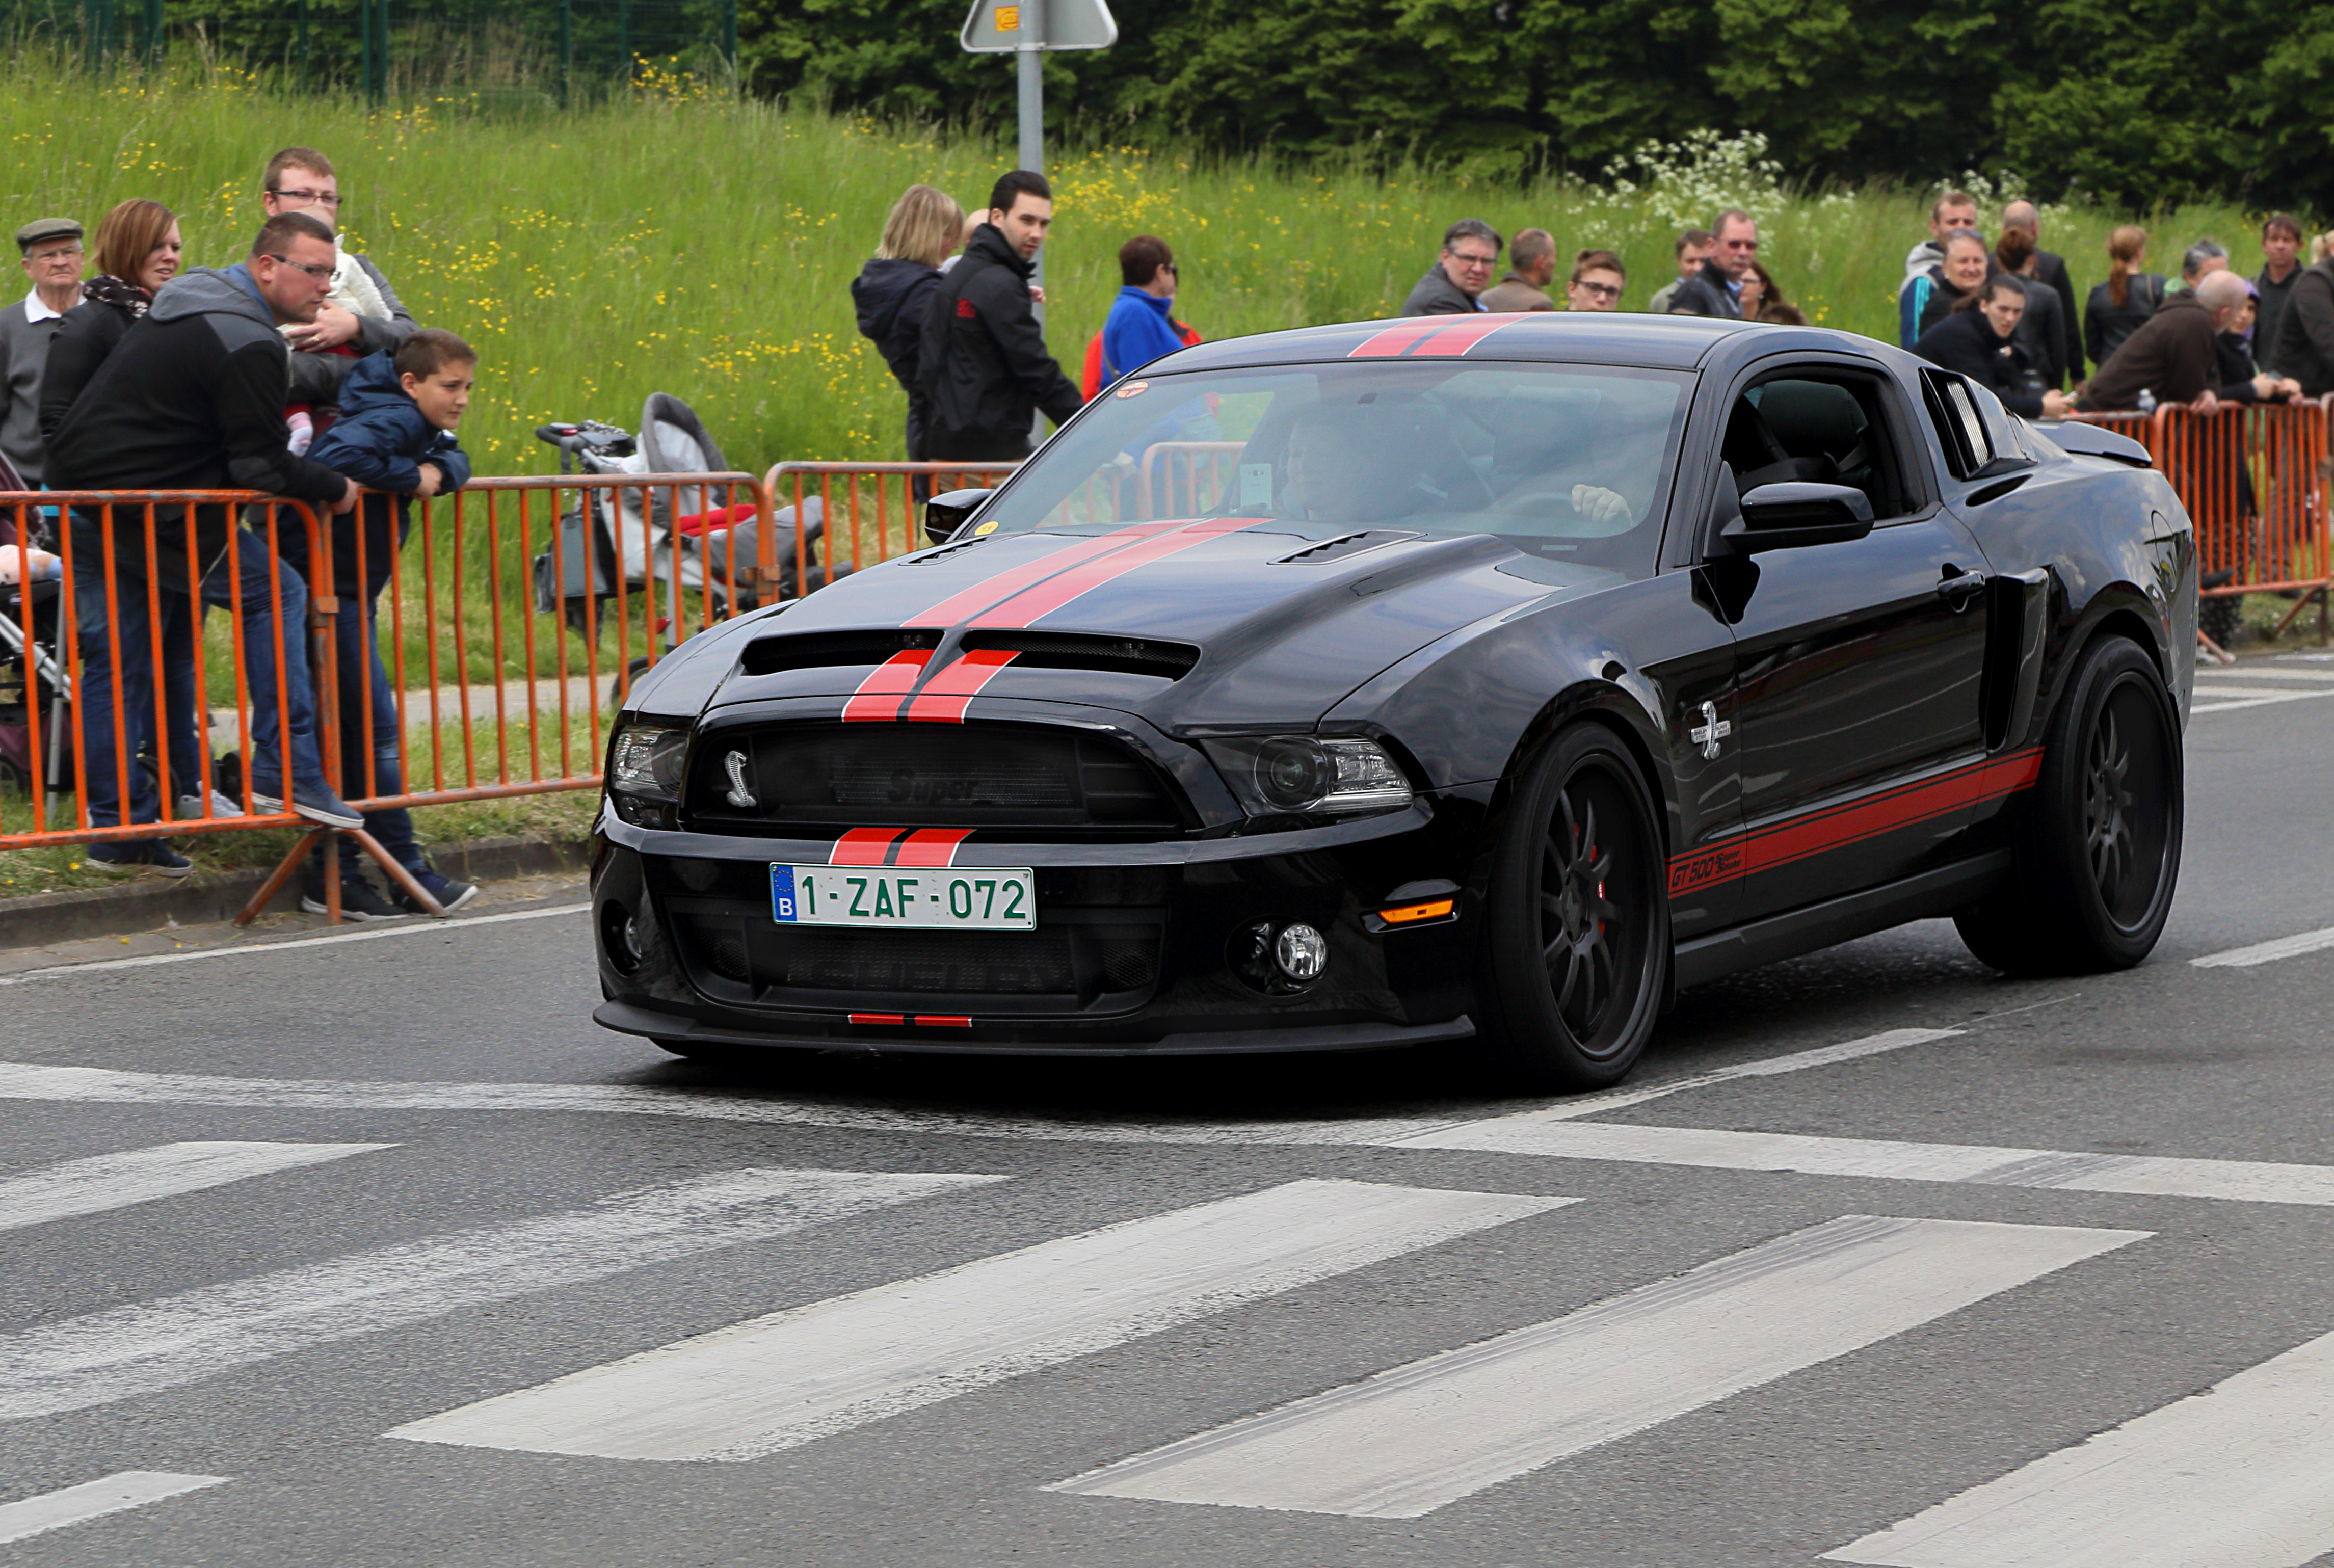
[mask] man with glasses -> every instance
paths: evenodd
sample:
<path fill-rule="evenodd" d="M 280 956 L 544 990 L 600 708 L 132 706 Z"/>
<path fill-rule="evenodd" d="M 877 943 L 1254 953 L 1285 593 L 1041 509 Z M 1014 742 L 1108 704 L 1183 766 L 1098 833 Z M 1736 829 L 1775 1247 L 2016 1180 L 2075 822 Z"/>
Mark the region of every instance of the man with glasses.
<path fill-rule="evenodd" d="M 1484 310 L 1480 297 L 1490 285 L 1503 241 L 1498 231 L 1480 219 L 1468 218 L 1453 223 L 1444 236 L 1439 260 L 1411 292 L 1399 314 L 1404 317 L 1441 314 L 1470 314 Z"/>
<path fill-rule="evenodd" d="M 291 402 L 330 403 L 336 401 L 340 383 L 355 360 L 376 352 L 393 351 L 419 327 L 378 267 L 368 257 L 345 251 L 336 236 L 333 274 L 327 297 L 313 321 L 287 327 L 285 336 L 294 351 Z M 311 147 L 291 147 L 279 151 L 267 162 L 263 179 L 263 206 L 267 217 L 297 211 L 317 219 L 337 234 L 339 215 L 345 202 L 329 158 Z"/>
<path fill-rule="evenodd" d="M 1625 271 L 1618 256 L 1609 250 L 1591 248 L 1577 253 L 1571 271 L 1567 292 L 1567 309 L 1577 312 L 1616 312 L 1625 284 Z"/>
<path fill-rule="evenodd" d="M 46 218 L 25 224 L 16 232 L 24 271 L 34 285 L 20 305 L 0 307 L 0 395 L 5 396 L 5 410 L 0 410 L 0 449 L 27 486 L 37 487 L 43 482 L 44 459 L 37 417 L 42 382 L 51 343 L 61 327 L 63 314 L 80 303 L 83 259 L 82 226 L 71 218 Z"/>
<path fill-rule="evenodd" d="M 1758 257 L 1757 222 L 1741 209 L 1731 209 L 1721 215 L 1712 228 L 1714 250 L 1697 274 L 1680 284 L 1670 303 L 1669 313 L 1732 320 L 1743 320 L 1741 298 L 1742 281 Z"/>
<path fill-rule="evenodd" d="M 285 809 L 324 826 L 357 829 L 363 822 L 327 784 L 321 764 L 304 635 L 307 592 L 299 574 L 275 558 L 265 536 L 237 525 L 228 505 L 155 506 L 155 612 L 149 616 L 143 507 L 122 508 L 112 518 L 112 588 L 119 622 L 108 626 L 107 521 L 99 508 L 76 508 L 72 523 L 84 777 L 93 826 L 159 820 L 155 778 L 134 763 L 128 766 L 131 800 L 120 801 L 112 712 L 118 697 L 130 755 L 149 750 L 177 771 L 200 743 L 194 682 L 197 603 L 240 608 L 254 730 L 245 776 L 257 808 L 268 813 Z M 53 486 L 107 490 L 245 490 L 300 499 L 342 513 L 358 500 L 355 482 L 289 451 L 284 405 L 289 353 L 279 328 L 313 322 L 332 283 L 336 259 L 332 229 L 304 212 L 285 212 L 266 221 L 245 262 L 224 269 L 193 268 L 171 281 L 93 375 L 49 443 Z M 160 840 L 91 846 L 87 859 L 101 870 L 184 875 L 189 863 Z M 209 701 L 232 689 L 233 671 L 211 665 L 207 674 Z M 163 687 L 159 720 L 153 685 L 159 658 Z M 304 526 L 288 511 L 278 514 L 278 529 Z"/>

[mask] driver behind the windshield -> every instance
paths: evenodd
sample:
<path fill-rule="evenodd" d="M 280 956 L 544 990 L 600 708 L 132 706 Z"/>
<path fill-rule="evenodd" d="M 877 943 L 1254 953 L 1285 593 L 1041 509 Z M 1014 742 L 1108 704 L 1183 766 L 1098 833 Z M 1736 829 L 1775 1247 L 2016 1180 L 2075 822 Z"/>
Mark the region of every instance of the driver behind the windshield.
<path fill-rule="evenodd" d="M 1354 405 L 1325 405 L 1307 410 L 1293 423 L 1287 449 L 1286 479 L 1276 509 L 1284 517 L 1343 524 L 1374 523 L 1449 509 L 1449 497 L 1430 485 L 1419 461 L 1423 437 L 1414 418 L 1401 418 L 1397 410 Z"/>

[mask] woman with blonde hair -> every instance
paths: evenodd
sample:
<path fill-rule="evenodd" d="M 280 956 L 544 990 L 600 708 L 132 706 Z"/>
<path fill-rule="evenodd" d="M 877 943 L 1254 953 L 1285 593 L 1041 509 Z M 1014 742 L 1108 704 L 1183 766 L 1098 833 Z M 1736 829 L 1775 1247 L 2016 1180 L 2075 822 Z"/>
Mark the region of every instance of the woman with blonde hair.
<path fill-rule="evenodd" d="M 2084 345 L 2092 361 L 2102 365 L 2124 341 L 2153 315 L 2165 298 L 2165 277 L 2140 270 L 2146 260 L 2146 232 L 2136 226 L 2120 226 L 2111 233 L 2108 247 L 2111 266 L 2107 281 L 2091 289 L 2084 312 Z"/>
<path fill-rule="evenodd" d="M 909 399 L 905 430 L 907 457 L 912 461 L 922 457 L 925 413 L 917 388 L 920 342 L 926 313 L 940 274 L 941 264 L 957 249 L 965 227 L 965 213 L 955 200 L 931 186 L 911 185 L 891 207 L 876 255 L 851 284 L 859 332 L 875 344 Z"/>

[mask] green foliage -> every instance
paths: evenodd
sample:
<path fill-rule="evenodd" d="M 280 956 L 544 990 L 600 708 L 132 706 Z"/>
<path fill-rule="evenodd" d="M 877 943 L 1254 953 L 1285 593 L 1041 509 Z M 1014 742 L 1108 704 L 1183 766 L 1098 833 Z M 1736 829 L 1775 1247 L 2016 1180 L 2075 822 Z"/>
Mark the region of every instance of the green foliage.
<path fill-rule="evenodd" d="M 2212 9 L 2176 0 L 2041 0 L 2011 10 L 1980 0 L 1120 0 L 1121 43 L 1112 51 L 1048 59 L 1049 122 L 1076 137 L 1191 138 L 1220 153 L 1278 149 L 1307 158 L 1354 153 L 1517 177 L 1545 167 L 1594 174 L 1647 138 L 1672 139 L 1696 127 L 1759 131 L 1801 181 L 1933 180 L 1971 167 L 2015 167 L 2045 196 L 2078 193 L 2131 207 L 2213 192 L 2268 206 L 2334 207 L 2334 108 L 2323 88 L 2334 65 L 2334 0 L 2240 0 Z M 955 51 L 962 0 L 920 0 L 882 11 L 832 0 L 747 0 L 740 47 L 757 91 L 805 94 L 835 106 L 960 121 L 1011 120 L 1011 64 Z"/>

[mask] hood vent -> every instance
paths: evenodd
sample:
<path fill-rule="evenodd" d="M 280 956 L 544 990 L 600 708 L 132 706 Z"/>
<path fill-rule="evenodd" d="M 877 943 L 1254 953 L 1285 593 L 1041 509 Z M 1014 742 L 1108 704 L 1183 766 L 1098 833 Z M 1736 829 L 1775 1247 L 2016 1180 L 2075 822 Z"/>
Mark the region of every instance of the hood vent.
<path fill-rule="evenodd" d="M 1149 676 L 1172 681 L 1179 678 L 1197 664 L 1201 649 L 1188 644 L 1163 640 L 1088 634 L 977 630 L 966 634 L 961 644 L 966 650 L 1009 650 L 1018 655 L 1012 667 L 1018 669 L 1083 669 Z"/>
<path fill-rule="evenodd" d="M 1384 530 L 1365 530 L 1333 538 L 1271 561 L 1271 564 L 1318 564 L 1336 561 L 1372 549 L 1400 542 L 1422 538 L 1423 534 L 1414 531 Z"/>
<path fill-rule="evenodd" d="M 936 648 L 940 636 L 938 630 L 895 629 L 814 633 L 766 637 L 748 643 L 740 658 L 740 668 L 749 675 L 766 675 L 802 669 L 882 665 L 899 652 Z"/>

